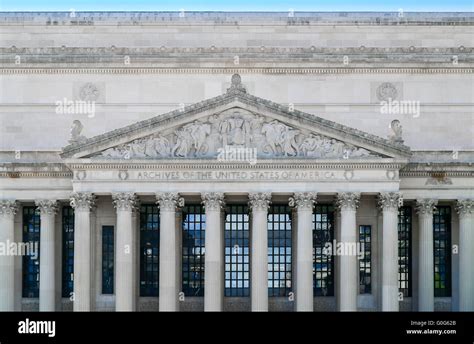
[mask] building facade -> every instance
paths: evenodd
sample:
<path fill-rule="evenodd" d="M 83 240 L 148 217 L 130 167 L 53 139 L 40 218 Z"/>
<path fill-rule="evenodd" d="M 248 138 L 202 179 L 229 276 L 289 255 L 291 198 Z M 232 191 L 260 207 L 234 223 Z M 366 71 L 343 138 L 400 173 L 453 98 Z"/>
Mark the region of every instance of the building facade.
<path fill-rule="evenodd" d="M 473 15 L 469 13 L 260 13 L 60 12 L 56 13 L 1 13 L 0 196 L 0 310 L 5 311 L 158 311 L 474 311 L 474 163 Z M 18 255 L 21 242 L 38 254 Z"/>

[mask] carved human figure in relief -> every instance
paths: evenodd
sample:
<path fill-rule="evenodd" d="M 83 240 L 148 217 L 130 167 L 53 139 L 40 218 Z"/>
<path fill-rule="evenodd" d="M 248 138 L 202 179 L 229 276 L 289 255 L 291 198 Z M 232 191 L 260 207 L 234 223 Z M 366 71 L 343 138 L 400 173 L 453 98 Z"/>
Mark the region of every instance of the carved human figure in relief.
<path fill-rule="evenodd" d="M 192 144 L 190 138 L 189 133 L 184 129 L 180 129 L 176 131 L 177 141 L 174 147 L 173 146 L 172 154 L 173 156 L 182 157 L 187 157 Z"/>
<path fill-rule="evenodd" d="M 353 150 L 350 151 L 350 156 L 353 157 L 360 157 L 369 156 L 370 154 L 371 153 L 367 150 L 363 148 L 360 148 L 354 147 Z"/>
<path fill-rule="evenodd" d="M 151 157 L 169 157 L 171 153 L 171 146 L 169 140 L 161 135 L 158 135 L 147 141 L 147 143 L 145 151 L 145 155 Z"/>
<path fill-rule="evenodd" d="M 342 142 L 338 141 L 334 139 L 330 139 L 326 144 L 325 155 L 325 157 L 330 158 L 340 158 L 344 156 L 345 146 L 346 145 Z"/>
<path fill-rule="evenodd" d="M 146 152 L 147 141 L 146 137 L 145 139 L 140 139 L 136 140 L 129 144 L 130 157 L 135 157 L 139 158 L 146 157 L 145 150 Z"/>
<path fill-rule="evenodd" d="M 102 152 L 102 156 L 108 158 L 124 158 L 129 156 L 129 150 L 123 145 L 121 145 L 116 147 L 110 148 Z"/>
<path fill-rule="evenodd" d="M 246 140 L 246 134 L 244 126 L 245 120 L 239 117 L 235 117 L 231 119 L 231 129 L 233 133 L 233 144 L 240 145 L 241 145 L 245 144 Z"/>
<path fill-rule="evenodd" d="M 266 145 L 264 148 L 265 151 L 267 145 L 271 149 L 270 153 L 277 154 L 278 152 L 277 146 L 281 146 L 282 142 L 282 135 L 283 131 L 287 130 L 287 126 L 275 120 L 269 123 L 263 124 L 262 128 L 262 132 L 265 136 L 266 140 Z"/>
<path fill-rule="evenodd" d="M 320 148 L 322 144 L 322 141 L 320 137 L 312 134 L 310 136 L 306 137 L 300 146 L 300 150 L 303 156 L 312 157 L 321 157 L 321 152 Z"/>
<path fill-rule="evenodd" d="M 300 132 L 297 130 L 290 130 L 286 129 L 288 130 L 283 131 L 281 135 L 282 145 L 283 152 L 285 156 L 294 156 L 298 155 L 299 149 L 296 141 L 296 137 Z"/>
<path fill-rule="evenodd" d="M 197 121 L 186 125 L 183 128 L 184 131 L 189 133 L 193 141 L 194 148 L 196 149 L 196 154 L 200 155 L 205 153 L 206 148 L 205 144 L 207 137 L 211 132 L 211 125 L 207 123 L 204 123 Z"/>

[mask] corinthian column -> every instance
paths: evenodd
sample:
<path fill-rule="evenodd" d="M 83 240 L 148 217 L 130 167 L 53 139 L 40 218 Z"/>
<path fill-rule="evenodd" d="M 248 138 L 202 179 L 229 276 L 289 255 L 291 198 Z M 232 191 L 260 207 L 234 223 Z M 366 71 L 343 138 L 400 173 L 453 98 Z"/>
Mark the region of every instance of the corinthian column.
<path fill-rule="evenodd" d="M 419 218 L 419 244 L 418 251 L 419 255 L 418 282 L 418 311 L 434 311 L 434 269 L 433 246 L 433 212 L 437 204 L 437 201 L 432 199 L 418 199 L 416 202 L 416 208 Z"/>
<path fill-rule="evenodd" d="M 58 204 L 56 200 L 37 200 L 36 205 L 40 211 L 41 216 L 40 237 L 40 274 L 39 297 L 39 311 L 55 311 L 56 301 L 56 284 L 55 249 L 55 218 L 58 208 Z"/>
<path fill-rule="evenodd" d="M 460 311 L 474 311 L 474 227 L 474 200 L 470 199 L 466 199 L 462 200 L 458 200 L 456 206 L 459 216 L 459 297 Z"/>
<path fill-rule="evenodd" d="M 14 294 L 15 290 L 14 275 L 14 256 L 8 253 L 0 256 L 0 311 L 14 311 Z M 14 221 L 15 215 L 18 209 L 18 202 L 11 200 L 0 200 L 0 243 L 4 245 L 7 249 L 10 243 L 15 243 L 14 234 Z"/>
<path fill-rule="evenodd" d="M 297 192 L 289 200 L 289 206 L 297 208 L 297 240 L 296 275 L 296 311 L 313 311 L 313 238 L 312 233 L 313 227 L 312 222 L 313 210 L 317 195 L 317 192 Z"/>
<path fill-rule="evenodd" d="M 399 311 L 398 294 L 398 209 L 402 202 L 401 193 L 389 192 L 379 194 L 378 204 L 383 213 L 382 244 L 382 311 Z"/>
<path fill-rule="evenodd" d="M 74 245 L 74 306 L 73 304 L 74 311 L 91 311 L 91 219 L 90 221 L 91 210 L 95 205 L 95 196 L 91 193 L 75 193 L 71 196 L 70 205 L 74 208 L 75 214 Z"/>
<path fill-rule="evenodd" d="M 251 301 L 252 311 L 268 311 L 268 243 L 267 224 L 268 210 L 271 199 L 271 193 L 249 193 L 249 203 L 252 213 L 252 226 L 251 265 Z"/>
<path fill-rule="evenodd" d="M 112 196 L 114 206 L 117 212 L 116 267 L 116 288 L 115 292 L 116 302 L 116 311 L 135 311 L 134 276 L 134 256 L 136 252 L 135 246 L 132 216 L 137 204 L 136 194 L 128 192 L 121 193 L 113 193 Z"/>
<path fill-rule="evenodd" d="M 178 296 L 179 292 L 178 279 L 178 272 L 180 271 L 176 265 L 178 255 L 177 246 L 176 219 L 176 207 L 180 207 L 184 206 L 184 199 L 177 193 L 157 193 L 156 196 L 160 211 L 160 257 L 159 280 L 159 311 L 178 311 Z"/>
<path fill-rule="evenodd" d="M 205 258 L 205 278 L 204 301 L 204 311 L 223 311 L 223 305 L 224 286 L 223 275 L 223 242 L 224 244 L 221 216 L 221 210 L 224 205 L 224 194 L 212 192 L 202 194 L 202 202 L 205 208 L 206 223 L 205 246 L 206 255 Z"/>
<path fill-rule="evenodd" d="M 339 257 L 340 264 L 339 273 L 339 295 L 340 299 L 339 306 L 339 311 L 357 311 L 358 279 L 358 258 L 356 252 L 351 253 Z M 357 238 L 356 217 L 356 211 L 359 205 L 360 193 L 339 193 L 337 196 L 337 202 L 341 215 L 341 236 L 340 241 L 343 247 L 354 247 L 358 242 Z"/>

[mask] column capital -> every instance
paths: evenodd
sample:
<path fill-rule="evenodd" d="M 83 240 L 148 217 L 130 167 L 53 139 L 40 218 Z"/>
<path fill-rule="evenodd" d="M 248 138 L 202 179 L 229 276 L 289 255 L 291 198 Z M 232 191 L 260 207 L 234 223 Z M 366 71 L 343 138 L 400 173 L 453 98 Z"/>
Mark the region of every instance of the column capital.
<path fill-rule="evenodd" d="M 460 216 L 466 216 L 470 215 L 474 213 L 474 200 L 472 199 L 458 199 L 456 203 L 456 207 L 455 205 L 456 210 Z"/>
<path fill-rule="evenodd" d="M 113 204 L 117 211 L 134 211 L 138 205 L 138 200 L 134 192 L 118 192 L 116 193 L 112 193 Z"/>
<path fill-rule="evenodd" d="M 403 198 L 401 193 L 399 192 L 383 192 L 379 194 L 378 199 L 378 205 L 381 210 L 398 210 L 399 207 L 403 205 Z"/>
<path fill-rule="evenodd" d="M 249 196 L 249 208 L 250 206 L 252 211 L 267 211 L 271 202 L 271 192 L 259 192 L 255 193 L 249 193 L 248 198 Z"/>
<path fill-rule="evenodd" d="M 202 200 L 202 204 L 203 204 L 206 210 L 216 211 L 221 210 L 222 206 L 223 208 L 225 204 L 224 195 L 224 193 L 216 192 L 209 192 L 207 193 L 203 193 L 201 196 Z"/>
<path fill-rule="evenodd" d="M 77 211 L 89 211 L 95 206 L 96 198 L 94 194 L 93 193 L 85 192 L 80 192 L 78 193 L 73 193 L 70 198 L 70 205 Z"/>
<path fill-rule="evenodd" d="M 340 211 L 341 210 L 355 210 L 358 208 L 361 194 L 357 192 L 341 192 L 343 193 L 338 193 L 336 199 L 336 204 Z"/>
<path fill-rule="evenodd" d="M 56 215 L 58 211 L 58 204 L 57 200 L 41 199 L 40 200 L 36 200 L 35 203 L 36 207 L 40 210 L 42 216 L 43 215 Z"/>
<path fill-rule="evenodd" d="M 439 202 L 435 199 L 417 199 L 416 202 L 415 209 L 418 214 L 432 215 L 438 203 Z"/>
<path fill-rule="evenodd" d="M 315 192 L 297 192 L 293 194 L 293 196 L 289 198 L 289 206 L 291 207 L 295 207 L 299 210 L 310 210 L 312 211 L 316 202 L 317 197 L 317 193 Z"/>
<path fill-rule="evenodd" d="M 19 203 L 15 200 L 0 200 L 0 216 L 14 216 L 18 210 L 19 207 Z"/>
<path fill-rule="evenodd" d="M 156 193 L 156 197 L 157 201 L 156 203 L 159 207 L 161 212 L 162 211 L 175 211 L 177 207 L 183 207 L 185 204 L 184 198 L 180 197 L 179 193 L 167 192 L 164 193 Z"/>

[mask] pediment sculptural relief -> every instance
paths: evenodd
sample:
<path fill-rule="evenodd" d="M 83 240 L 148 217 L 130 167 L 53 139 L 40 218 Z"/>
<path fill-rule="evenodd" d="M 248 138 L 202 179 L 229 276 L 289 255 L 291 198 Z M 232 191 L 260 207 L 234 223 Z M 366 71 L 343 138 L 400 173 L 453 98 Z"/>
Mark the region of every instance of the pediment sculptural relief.
<path fill-rule="evenodd" d="M 202 120 L 197 120 L 193 122 L 149 136 L 132 141 L 106 150 L 100 153 L 94 157 L 121 159 L 146 158 L 215 158 L 221 148 L 232 147 L 252 148 L 256 149 L 258 157 L 268 158 L 281 157 L 302 157 L 328 159 L 370 157 L 380 156 L 365 149 L 353 146 L 338 140 L 314 133 L 309 130 L 295 128 L 274 119 L 270 119 L 241 109 L 232 109 L 219 114 L 210 116 Z"/>

